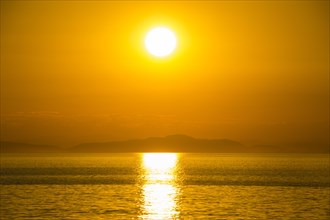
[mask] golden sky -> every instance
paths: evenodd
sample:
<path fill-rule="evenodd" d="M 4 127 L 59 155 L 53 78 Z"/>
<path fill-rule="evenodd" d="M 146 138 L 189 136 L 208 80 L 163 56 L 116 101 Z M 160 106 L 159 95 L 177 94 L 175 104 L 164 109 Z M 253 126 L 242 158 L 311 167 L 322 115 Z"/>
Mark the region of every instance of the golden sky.
<path fill-rule="evenodd" d="M 1 140 L 69 145 L 88 141 L 117 140 L 174 134 L 180 133 L 202 138 L 228 138 L 246 143 L 265 144 L 287 144 L 298 143 L 328 146 L 329 140 L 329 1 L 323 1 L 158 1 L 154 2 L 122 1 L 34 1 L 1 1 Z M 144 47 L 144 37 L 151 28 L 165 25 L 177 35 L 178 47 L 172 55 L 163 59 L 152 57 Z"/>

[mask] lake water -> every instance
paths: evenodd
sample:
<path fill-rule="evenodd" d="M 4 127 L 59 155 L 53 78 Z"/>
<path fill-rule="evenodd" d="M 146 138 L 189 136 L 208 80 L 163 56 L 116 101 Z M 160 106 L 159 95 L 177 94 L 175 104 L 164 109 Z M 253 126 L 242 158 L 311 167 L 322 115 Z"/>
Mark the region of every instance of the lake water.
<path fill-rule="evenodd" d="M 6 154 L 1 156 L 0 201 L 0 219 L 330 219 L 330 162 L 329 155 L 234 154 L 160 154 L 110 154 L 24 155 Z"/>

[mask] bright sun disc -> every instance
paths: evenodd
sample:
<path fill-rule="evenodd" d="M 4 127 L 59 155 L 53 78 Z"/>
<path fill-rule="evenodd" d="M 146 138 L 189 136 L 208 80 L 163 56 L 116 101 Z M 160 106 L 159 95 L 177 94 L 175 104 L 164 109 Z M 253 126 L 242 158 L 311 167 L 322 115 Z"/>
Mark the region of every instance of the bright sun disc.
<path fill-rule="evenodd" d="M 158 27 L 149 31 L 146 36 L 145 40 L 145 44 L 146 48 L 150 54 L 151 54 L 158 57 L 163 57 L 167 56 L 173 52 L 176 47 L 176 39 L 175 35 L 170 29 L 163 27 Z"/>

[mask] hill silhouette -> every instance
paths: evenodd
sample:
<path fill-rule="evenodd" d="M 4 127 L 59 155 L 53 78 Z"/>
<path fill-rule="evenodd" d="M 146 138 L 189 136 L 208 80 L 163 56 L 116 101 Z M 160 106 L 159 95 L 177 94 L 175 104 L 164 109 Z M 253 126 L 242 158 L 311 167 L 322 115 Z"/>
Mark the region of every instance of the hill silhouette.
<path fill-rule="evenodd" d="M 172 135 L 164 137 L 152 137 L 144 139 L 139 139 L 123 141 L 115 141 L 99 143 L 88 143 L 80 144 L 68 150 L 71 152 L 84 153 L 94 152 L 96 153 L 119 152 L 237 152 L 246 151 L 245 146 L 238 142 L 226 139 L 197 139 L 189 136 L 183 135 Z"/>
<path fill-rule="evenodd" d="M 324 146 L 319 144 L 311 145 L 305 145 L 301 143 L 296 144 L 292 144 L 288 146 L 283 145 L 245 145 L 237 141 L 226 139 L 201 139 L 195 138 L 185 135 L 170 135 L 163 137 L 151 137 L 144 139 L 137 139 L 121 141 L 98 142 L 92 143 L 84 143 L 76 145 L 70 148 L 63 148 L 53 145 L 41 145 L 24 143 L 8 142 L 0 142 L 0 153 L 120 153 L 143 152 L 175 152 L 198 153 L 326 153 L 330 153 L 328 145 Z"/>

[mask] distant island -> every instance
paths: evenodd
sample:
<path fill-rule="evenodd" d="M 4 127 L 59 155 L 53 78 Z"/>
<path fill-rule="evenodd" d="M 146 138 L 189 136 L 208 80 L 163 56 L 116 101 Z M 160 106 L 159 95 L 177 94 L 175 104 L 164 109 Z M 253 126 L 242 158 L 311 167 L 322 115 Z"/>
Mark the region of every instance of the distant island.
<path fill-rule="evenodd" d="M 140 139 L 124 141 L 119 141 L 100 143 L 89 143 L 81 144 L 69 149 L 72 152 L 101 152 L 99 153 L 108 152 L 229 152 L 234 151 L 232 152 L 240 151 L 244 149 L 244 145 L 238 142 L 226 139 L 199 139 L 193 138 L 189 136 L 183 135 L 172 135 L 164 137 L 152 137 L 144 139 Z"/>
<path fill-rule="evenodd" d="M 314 148 L 313 151 L 306 151 L 311 148 L 305 148 L 302 146 L 291 148 L 280 147 L 275 145 L 253 145 L 251 146 L 243 144 L 239 142 L 227 139 L 199 139 L 184 135 L 171 135 L 163 137 L 152 137 L 144 139 L 137 139 L 122 141 L 118 141 L 100 142 L 79 144 L 69 148 L 64 148 L 52 145 L 40 145 L 23 143 L 7 142 L 0 142 L 0 152 L 3 153 L 122 153 L 145 152 L 175 152 L 198 153 L 329 153 L 329 151 L 324 148 Z"/>

